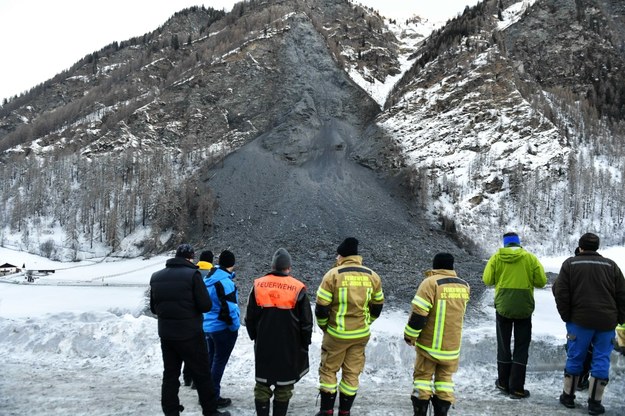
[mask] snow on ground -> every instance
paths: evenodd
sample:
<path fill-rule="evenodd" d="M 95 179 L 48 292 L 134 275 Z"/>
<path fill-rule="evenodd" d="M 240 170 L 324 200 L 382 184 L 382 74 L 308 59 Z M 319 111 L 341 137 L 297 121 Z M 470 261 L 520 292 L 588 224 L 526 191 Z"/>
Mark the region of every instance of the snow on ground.
<path fill-rule="evenodd" d="M 0 277 L 0 415 L 160 415 L 160 384 L 162 365 L 156 320 L 141 313 L 145 307 L 145 292 L 151 273 L 163 267 L 167 256 L 109 262 L 60 263 L 22 253 L 0 248 L 0 262 L 57 269 L 53 275 L 41 276 L 33 283 L 27 283 L 22 275 Z M 557 314 L 550 288 L 536 290 L 536 310 L 533 321 L 533 339 L 526 386 L 533 395 L 527 400 L 512 400 L 498 393 L 494 386 L 496 345 L 492 301 L 493 291 L 488 289 L 482 299 L 471 299 L 472 306 L 465 323 L 461 365 L 455 378 L 458 401 L 450 414 L 483 415 L 585 414 L 585 392 L 578 394 L 578 409 L 568 410 L 558 404 L 557 398 L 561 389 L 565 335 L 564 326 Z M 352 414 L 357 415 L 411 415 L 410 393 L 414 350 L 404 344 L 402 334 L 410 305 L 388 305 L 379 320 L 373 324 L 372 337 L 367 350 L 367 363 Z M 233 415 L 253 415 L 253 345 L 242 326 L 237 344 L 225 373 L 221 391 L 235 402 L 230 409 Z M 314 414 L 318 406 L 316 370 L 319 364 L 321 333 L 316 330 L 310 350 L 311 372 L 297 384 L 289 415 Z M 625 358 L 614 353 L 611 380 L 604 399 L 608 415 L 625 415 Z M 181 401 L 186 408 L 183 416 L 201 415 L 195 391 L 181 387 Z M 547 271 L 557 272 L 564 258 L 541 258 Z M 621 263 L 625 262 L 625 248 L 604 250 L 603 254 Z"/>

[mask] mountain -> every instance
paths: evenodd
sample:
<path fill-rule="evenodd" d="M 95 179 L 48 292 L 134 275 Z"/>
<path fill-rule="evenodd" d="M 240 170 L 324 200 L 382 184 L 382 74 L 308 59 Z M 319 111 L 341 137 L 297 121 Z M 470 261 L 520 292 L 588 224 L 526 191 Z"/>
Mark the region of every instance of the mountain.
<path fill-rule="evenodd" d="M 72 259 L 106 256 L 134 256 L 160 253 L 185 240 L 217 252 L 228 247 L 236 252 L 243 276 L 253 276 L 265 272 L 274 249 L 284 245 L 291 253 L 304 279 L 314 285 L 332 261 L 335 248 L 346 235 L 358 236 L 365 261 L 388 278 L 388 295 L 407 299 L 406 279 L 428 267 L 435 252 L 448 250 L 458 258 L 458 267 L 473 281 L 479 280 L 481 258 L 498 246 L 503 231 L 519 230 L 525 246 L 540 253 L 570 253 L 582 231 L 596 231 L 606 244 L 622 244 L 625 207 L 621 190 L 623 122 L 623 5 L 609 0 L 484 1 L 439 28 L 428 27 L 418 19 L 397 23 L 347 0 L 257 0 L 238 3 L 229 14 L 200 7 L 182 10 L 156 30 L 87 55 L 67 71 L 0 106 L 0 134 L 3 222 L 0 243 L 55 258 Z"/>

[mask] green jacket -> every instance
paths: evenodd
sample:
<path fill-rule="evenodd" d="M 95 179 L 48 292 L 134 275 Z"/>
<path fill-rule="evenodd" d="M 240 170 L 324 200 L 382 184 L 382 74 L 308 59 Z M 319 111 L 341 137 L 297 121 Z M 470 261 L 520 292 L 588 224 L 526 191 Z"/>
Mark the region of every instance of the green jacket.
<path fill-rule="evenodd" d="M 534 287 L 541 288 L 545 286 L 547 279 L 542 265 L 535 256 L 521 247 L 505 247 L 499 249 L 489 260 L 483 273 L 483 281 L 488 286 L 495 286 L 495 307 L 497 312 L 504 317 L 514 319 L 521 319 L 530 317 L 535 307 L 533 292 Z"/>

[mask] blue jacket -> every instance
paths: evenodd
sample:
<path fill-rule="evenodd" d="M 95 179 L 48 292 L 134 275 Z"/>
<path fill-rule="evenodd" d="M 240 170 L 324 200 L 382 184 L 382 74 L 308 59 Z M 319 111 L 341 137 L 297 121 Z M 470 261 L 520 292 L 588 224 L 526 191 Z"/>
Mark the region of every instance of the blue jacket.
<path fill-rule="evenodd" d="M 233 274 L 222 268 L 216 268 L 214 272 L 203 279 L 210 297 L 213 304 L 211 309 L 208 313 L 204 313 L 203 329 L 205 333 L 211 333 L 221 331 L 227 329 L 231 331 L 238 331 L 240 324 L 240 312 L 238 304 L 238 294 L 233 280 Z M 230 324 L 219 318 L 222 303 L 222 299 L 219 299 L 215 285 L 219 281 L 223 287 L 229 314 L 232 323 Z"/>

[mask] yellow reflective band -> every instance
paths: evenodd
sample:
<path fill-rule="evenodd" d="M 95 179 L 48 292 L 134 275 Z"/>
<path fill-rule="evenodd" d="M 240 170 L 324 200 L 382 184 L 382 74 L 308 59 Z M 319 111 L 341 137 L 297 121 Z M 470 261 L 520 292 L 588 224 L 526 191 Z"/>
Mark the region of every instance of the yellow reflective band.
<path fill-rule="evenodd" d="M 437 392 L 449 392 L 453 393 L 454 391 L 455 384 L 452 382 L 434 382 L 434 387 Z"/>
<path fill-rule="evenodd" d="M 432 384 L 431 380 L 414 380 L 413 383 L 413 389 L 416 390 L 421 390 L 429 392 L 432 392 Z"/>
<path fill-rule="evenodd" d="M 348 303 L 347 298 L 347 288 L 341 287 L 338 292 L 338 301 L 339 299 L 338 310 L 336 316 L 336 323 L 338 331 L 345 331 L 345 316 L 347 312 Z"/>
<path fill-rule="evenodd" d="M 317 292 L 317 298 L 321 299 L 329 303 L 332 301 L 333 297 L 332 293 L 320 287 L 319 288 Z"/>
<path fill-rule="evenodd" d="M 452 351 L 444 351 L 426 347 L 426 346 L 417 342 L 417 346 L 430 354 L 433 358 L 445 361 L 452 360 L 459 358 L 460 353 L 460 349 Z"/>
<path fill-rule="evenodd" d="M 432 348 L 436 350 L 441 350 L 442 346 L 444 329 L 445 325 L 446 309 L 446 300 L 439 300 L 437 304 L 437 311 L 434 330 L 433 337 Z"/>
<path fill-rule="evenodd" d="M 337 338 L 344 339 L 356 339 L 365 337 L 370 335 L 370 331 L 369 327 L 364 328 L 350 331 L 346 330 L 342 330 L 328 326 L 327 331 L 329 334 Z"/>
<path fill-rule="evenodd" d="M 327 325 L 328 321 L 328 318 L 317 318 L 317 321 L 319 325 Z"/>
<path fill-rule="evenodd" d="M 384 295 L 382 290 L 380 290 L 373 295 L 373 299 L 377 302 L 382 302 L 384 299 Z"/>
<path fill-rule="evenodd" d="M 327 391 L 331 393 L 335 393 L 337 389 L 337 385 L 335 384 L 327 384 L 319 382 L 319 389 Z"/>
<path fill-rule="evenodd" d="M 373 320 L 371 317 L 369 308 L 368 306 L 370 302 L 371 298 L 372 290 L 371 288 L 367 288 L 366 293 L 365 306 L 363 310 L 365 322 L 369 325 Z"/>
<path fill-rule="evenodd" d="M 412 304 L 428 313 L 432 307 L 432 304 L 431 304 L 426 300 L 416 295 L 415 296 L 412 301 Z"/>
<path fill-rule="evenodd" d="M 339 390 L 346 395 L 351 396 L 357 395 L 358 387 L 354 387 L 347 385 L 342 379 L 339 385 Z"/>
<path fill-rule="evenodd" d="M 406 325 L 404 330 L 404 334 L 412 338 L 418 338 L 422 330 L 416 330 L 411 327 L 408 325 Z"/>

